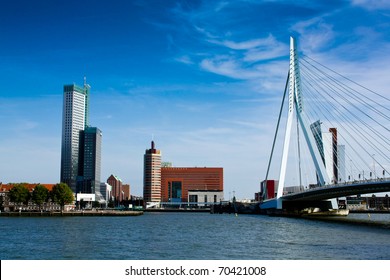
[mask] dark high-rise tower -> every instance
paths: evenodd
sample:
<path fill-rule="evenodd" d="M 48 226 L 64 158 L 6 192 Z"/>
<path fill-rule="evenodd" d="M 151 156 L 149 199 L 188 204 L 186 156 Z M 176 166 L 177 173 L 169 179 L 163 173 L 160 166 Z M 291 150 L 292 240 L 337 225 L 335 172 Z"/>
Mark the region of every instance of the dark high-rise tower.
<path fill-rule="evenodd" d="M 86 193 L 93 193 L 99 195 L 100 193 L 101 167 L 101 150 L 102 134 L 101 130 L 95 127 L 87 127 L 85 130 L 80 132 L 79 157 L 79 166 L 77 188 L 77 192 Z"/>

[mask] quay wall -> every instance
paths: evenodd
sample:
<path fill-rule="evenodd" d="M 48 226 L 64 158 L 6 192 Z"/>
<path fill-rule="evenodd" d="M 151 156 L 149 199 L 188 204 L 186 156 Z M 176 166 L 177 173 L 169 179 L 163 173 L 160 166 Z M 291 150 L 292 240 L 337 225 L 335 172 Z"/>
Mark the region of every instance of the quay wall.
<path fill-rule="evenodd" d="M 108 211 L 105 210 L 101 211 L 75 211 L 53 212 L 2 212 L 0 213 L 0 217 L 37 217 L 44 216 L 46 217 L 51 216 L 55 217 L 62 216 L 70 217 L 68 216 L 138 216 L 143 214 L 143 211 Z"/>

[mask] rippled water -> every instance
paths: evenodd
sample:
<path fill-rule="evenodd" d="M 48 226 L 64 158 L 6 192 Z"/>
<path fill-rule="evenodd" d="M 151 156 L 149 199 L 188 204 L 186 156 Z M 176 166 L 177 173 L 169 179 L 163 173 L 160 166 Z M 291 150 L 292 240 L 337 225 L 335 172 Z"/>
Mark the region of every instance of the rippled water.
<path fill-rule="evenodd" d="M 321 259 L 390 259 L 390 229 L 384 227 L 337 223 L 326 221 L 252 215 L 213 215 L 206 213 L 147 213 L 137 217 L 0 217 L 0 259 L 150 259 Z M 360 220 L 372 219 L 390 223 L 390 214 L 370 214 L 350 214 L 348 218 Z"/>

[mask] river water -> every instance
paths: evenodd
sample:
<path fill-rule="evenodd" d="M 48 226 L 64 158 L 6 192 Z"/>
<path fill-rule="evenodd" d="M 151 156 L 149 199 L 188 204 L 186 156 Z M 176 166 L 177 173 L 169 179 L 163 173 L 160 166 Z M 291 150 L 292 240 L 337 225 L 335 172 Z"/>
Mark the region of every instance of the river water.
<path fill-rule="evenodd" d="M 141 216 L 107 217 L 0 217 L 0 260 L 13 260 L 52 259 L 59 260 L 76 259 L 107 260 L 130 260 L 134 259 L 161 260 L 195 259 L 199 260 L 218 259 L 244 259 L 285 260 L 298 259 L 303 260 L 354 259 L 369 260 L 390 259 L 390 214 L 350 214 L 347 219 L 356 221 L 356 223 L 339 223 L 324 221 L 282 217 L 272 217 L 260 215 L 240 215 L 197 213 L 146 213 Z M 381 226 L 367 226 L 358 221 L 380 220 Z"/>

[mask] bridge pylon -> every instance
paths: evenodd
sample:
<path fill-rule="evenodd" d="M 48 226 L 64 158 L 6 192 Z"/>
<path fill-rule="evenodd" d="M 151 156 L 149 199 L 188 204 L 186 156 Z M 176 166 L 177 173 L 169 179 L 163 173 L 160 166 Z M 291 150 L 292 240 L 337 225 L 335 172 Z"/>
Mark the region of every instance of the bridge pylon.
<path fill-rule="evenodd" d="M 300 75 L 298 54 L 296 42 L 294 38 L 290 36 L 290 62 L 288 86 L 289 88 L 288 115 L 283 148 L 282 160 L 280 170 L 279 184 L 277 194 L 277 209 L 282 209 L 282 197 L 284 193 L 284 189 L 286 181 L 286 176 L 287 164 L 290 147 L 292 128 L 294 120 L 297 120 L 298 124 L 302 131 L 315 167 L 317 175 L 318 185 L 323 186 L 329 183 L 329 179 L 326 172 L 326 169 L 322 160 L 318 149 L 315 143 L 315 140 L 305 116 L 303 100 L 301 93 L 301 80 Z M 332 208 L 337 207 L 337 203 L 332 201 Z"/>

